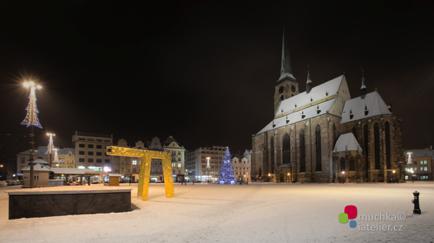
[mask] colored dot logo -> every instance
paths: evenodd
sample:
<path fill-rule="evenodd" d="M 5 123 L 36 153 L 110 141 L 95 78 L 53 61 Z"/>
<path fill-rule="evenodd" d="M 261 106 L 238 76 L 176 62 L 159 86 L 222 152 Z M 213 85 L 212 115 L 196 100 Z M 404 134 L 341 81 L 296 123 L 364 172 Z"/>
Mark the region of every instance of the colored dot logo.
<path fill-rule="evenodd" d="M 348 205 L 344 207 L 344 212 L 339 214 L 338 217 L 338 219 L 339 223 L 344 224 L 345 224 L 349 223 L 349 227 L 352 229 L 356 228 L 357 226 L 357 221 L 355 220 L 357 217 L 357 207 L 354 205 Z"/>

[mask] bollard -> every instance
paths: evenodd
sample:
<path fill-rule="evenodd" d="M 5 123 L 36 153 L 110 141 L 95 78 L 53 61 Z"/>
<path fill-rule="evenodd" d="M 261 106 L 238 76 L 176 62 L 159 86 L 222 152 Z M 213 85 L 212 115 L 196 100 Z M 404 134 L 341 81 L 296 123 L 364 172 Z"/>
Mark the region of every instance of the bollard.
<path fill-rule="evenodd" d="M 419 203 L 419 194 L 421 194 L 417 191 L 415 191 L 413 192 L 414 198 L 412 201 L 412 202 L 414 205 L 413 215 L 414 214 L 421 214 L 421 211 Z"/>

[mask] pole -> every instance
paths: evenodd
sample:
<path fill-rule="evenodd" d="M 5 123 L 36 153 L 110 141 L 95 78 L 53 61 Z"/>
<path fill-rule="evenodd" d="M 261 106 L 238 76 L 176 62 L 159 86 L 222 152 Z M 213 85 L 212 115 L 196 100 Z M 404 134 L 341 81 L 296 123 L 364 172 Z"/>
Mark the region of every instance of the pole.
<path fill-rule="evenodd" d="M 34 153 L 35 147 L 34 130 L 34 126 L 31 126 L 30 139 L 31 150 L 30 157 L 30 178 L 29 183 L 30 183 L 29 187 L 32 188 L 34 187 Z"/>
<path fill-rule="evenodd" d="M 51 169 L 52 165 L 52 154 L 50 151 L 49 156 L 49 166 Z"/>

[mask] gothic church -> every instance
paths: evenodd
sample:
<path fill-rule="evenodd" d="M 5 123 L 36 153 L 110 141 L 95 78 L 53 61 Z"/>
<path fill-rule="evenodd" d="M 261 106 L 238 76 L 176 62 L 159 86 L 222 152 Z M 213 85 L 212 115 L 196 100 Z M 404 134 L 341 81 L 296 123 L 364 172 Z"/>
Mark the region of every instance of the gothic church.
<path fill-rule="evenodd" d="M 252 164 L 251 172 L 252 180 L 263 181 L 288 182 L 384 182 L 399 181 L 401 177 L 400 165 L 401 157 L 401 134 L 399 120 L 377 91 L 368 92 L 363 75 L 361 85 L 362 96 L 351 98 L 345 75 L 341 75 L 314 87 L 308 71 L 305 90 L 300 92 L 299 83 L 293 75 L 283 36 L 282 47 L 281 74 L 275 86 L 274 99 L 274 119 L 252 137 Z"/>

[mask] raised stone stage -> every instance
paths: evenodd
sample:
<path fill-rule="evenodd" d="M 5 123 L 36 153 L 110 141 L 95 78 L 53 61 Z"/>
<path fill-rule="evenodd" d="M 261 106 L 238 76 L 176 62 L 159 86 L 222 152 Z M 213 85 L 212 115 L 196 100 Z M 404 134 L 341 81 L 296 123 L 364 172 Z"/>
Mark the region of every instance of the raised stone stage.
<path fill-rule="evenodd" d="M 9 219 L 40 217 L 67 215 L 85 214 L 106 213 L 131 211 L 131 189 L 119 189 L 111 190 L 97 190 L 43 191 L 25 191 L 9 192 Z"/>

